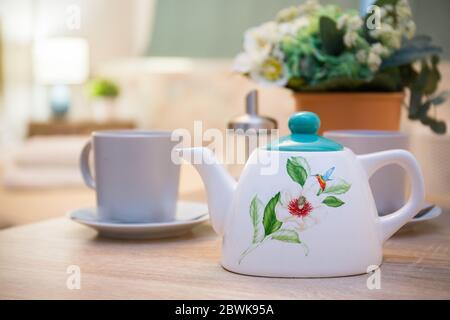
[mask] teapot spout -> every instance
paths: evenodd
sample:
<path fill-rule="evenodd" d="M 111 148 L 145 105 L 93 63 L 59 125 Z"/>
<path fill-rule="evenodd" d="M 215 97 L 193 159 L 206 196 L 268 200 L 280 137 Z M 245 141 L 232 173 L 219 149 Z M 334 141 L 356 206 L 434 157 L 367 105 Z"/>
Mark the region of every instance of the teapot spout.
<path fill-rule="evenodd" d="M 226 217 L 231 209 L 234 193 L 237 183 L 226 170 L 217 160 L 213 153 L 210 149 L 202 147 L 196 147 L 192 148 L 186 148 L 180 149 L 180 156 L 195 167 L 202 179 L 206 189 L 209 213 L 211 218 L 212 225 L 214 229 L 219 235 L 223 236 Z"/>

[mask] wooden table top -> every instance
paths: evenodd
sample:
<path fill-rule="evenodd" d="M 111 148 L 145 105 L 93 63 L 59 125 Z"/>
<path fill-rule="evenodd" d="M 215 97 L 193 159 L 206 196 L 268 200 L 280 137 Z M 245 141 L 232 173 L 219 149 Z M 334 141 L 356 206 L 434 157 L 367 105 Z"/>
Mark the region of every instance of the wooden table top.
<path fill-rule="evenodd" d="M 430 298 L 450 299 L 450 213 L 447 209 L 438 219 L 406 226 L 385 244 L 384 262 L 381 268 L 381 289 L 368 290 L 366 283 L 370 275 L 320 279 L 282 279 L 244 276 L 225 271 L 219 264 L 221 240 L 207 223 L 199 226 L 190 233 L 182 237 L 163 240 L 143 241 L 121 241 L 98 238 L 95 231 L 64 218 L 53 219 L 0 231 L 0 299 L 22 298 L 27 299 L 246 299 L 346 299 L 350 298 L 365 299 L 394 299 Z M 81 269 L 81 288 L 77 290 L 67 290 L 67 267 L 75 264 Z"/>

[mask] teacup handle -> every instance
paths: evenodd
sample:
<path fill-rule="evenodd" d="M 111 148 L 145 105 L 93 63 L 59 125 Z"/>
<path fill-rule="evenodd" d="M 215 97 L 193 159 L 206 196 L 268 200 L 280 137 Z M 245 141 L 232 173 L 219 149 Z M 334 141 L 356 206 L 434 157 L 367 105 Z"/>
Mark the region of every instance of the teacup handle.
<path fill-rule="evenodd" d="M 96 187 L 95 181 L 91 173 L 91 171 L 89 163 L 89 155 L 92 149 L 92 142 L 90 139 L 85 145 L 82 150 L 80 157 L 80 168 L 82 176 L 84 181 L 87 186 L 93 189 L 97 188 Z"/>
<path fill-rule="evenodd" d="M 409 198 L 403 207 L 391 214 L 378 218 L 381 225 L 382 239 L 383 243 L 387 240 L 404 225 L 414 217 L 422 206 L 425 198 L 424 183 L 420 167 L 414 157 L 410 152 L 403 150 L 389 150 L 380 152 L 357 156 L 358 160 L 361 162 L 369 178 L 379 169 L 389 164 L 397 164 L 406 170 L 411 182 L 411 193 Z"/>

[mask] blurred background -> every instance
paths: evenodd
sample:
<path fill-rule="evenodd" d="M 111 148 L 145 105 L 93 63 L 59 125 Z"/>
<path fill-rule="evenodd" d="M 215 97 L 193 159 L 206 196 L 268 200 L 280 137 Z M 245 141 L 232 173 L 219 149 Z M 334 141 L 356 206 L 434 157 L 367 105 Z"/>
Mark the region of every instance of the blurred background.
<path fill-rule="evenodd" d="M 96 130 L 122 128 L 157 129 L 193 128 L 193 120 L 202 120 L 204 128 L 226 129 L 228 121 L 244 111 L 244 99 L 247 92 L 256 86 L 252 81 L 231 72 L 232 58 L 241 51 L 243 33 L 249 28 L 271 19 L 282 8 L 303 2 L 298 0 L 13 0 L 0 0 L 0 228 L 63 215 L 67 210 L 94 204 L 94 194 L 83 186 L 77 167 L 78 154 L 89 133 Z M 444 203 L 450 201 L 449 183 L 450 173 L 440 168 L 448 167 L 450 148 L 449 133 L 438 137 L 419 124 L 408 121 L 403 114 L 400 129 L 412 135 L 411 148 L 423 165 L 429 201 Z M 410 0 L 419 35 L 423 33 L 431 35 L 435 44 L 443 48 L 443 62 L 440 66 L 442 75 L 441 88 L 450 90 L 450 40 L 448 36 L 450 4 L 448 0 Z M 287 118 L 295 109 L 295 103 L 289 91 L 279 88 L 260 88 L 260 112 L 277 120 L 282 134 L 287 134 Z M 360 0 L 320 1 L 337 4 L 345 8 L 359 8 Z M 450 121 L 450 109 L 448 103 L 438 111 L 440 118 Z M 428 150 L 422 146 L 432 144 L 441 152 L 430 159 Z M 189 185 L 183 192 L 190 193 Z"/>

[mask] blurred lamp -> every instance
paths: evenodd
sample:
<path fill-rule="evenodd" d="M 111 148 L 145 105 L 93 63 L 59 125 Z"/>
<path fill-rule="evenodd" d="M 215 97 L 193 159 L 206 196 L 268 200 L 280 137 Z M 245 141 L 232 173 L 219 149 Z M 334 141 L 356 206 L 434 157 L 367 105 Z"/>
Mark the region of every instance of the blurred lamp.
<path fill-rule="evenodd" d="M 35 45 L 33 54 L 34 74 L 35 79 L 38 83 L 51 86 L 50 93 L 50 105 L 53 115 L 58 118 L 64 117 L 71 105 L 71 95 L 68 85 L 82 84 L 87 79 L 89 72 L 89 50 L 87 41 L 83 38 L 67 37 L 60 37 L 56 38 L 50 38 L 37 41 Z"/>

